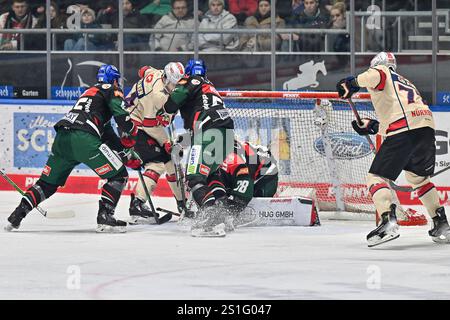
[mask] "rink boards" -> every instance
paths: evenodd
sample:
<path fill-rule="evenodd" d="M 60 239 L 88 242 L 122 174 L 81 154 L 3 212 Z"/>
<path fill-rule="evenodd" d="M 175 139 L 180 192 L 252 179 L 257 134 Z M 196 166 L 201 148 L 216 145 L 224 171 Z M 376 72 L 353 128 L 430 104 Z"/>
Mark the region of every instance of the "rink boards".
<path fill-rule="evenodd" d="M 34 101 L 31 105 L 29 101 L 12 100 L 1 102 L 0 133 L 1 166 L 22 189 L 32 185 L 39 176 L 48 156 L 55 134 L 53 126 L 71 107 L 72 102 L 50 101 Z M 433 108 L 436 124 L 437 153 L 436 162 L 436 171 L 450 165 L 450 135 L 450 108 L 438 107 Z M 103 183 L 92 171 L 81 165 L 74 170 L 66 185 L 59 191 L 67 193 L 82 193 L 95 194 L 99 193 Z M 450 170 L 433 179 L 443 203 L 450 204 L 449 198 L 450 192 Z M 362 184 L 349 185 L 348 191 L 356 198 L 367 196 L 366 187 Z M 172 196 L 163 175 L 154 194 L 158 196 Z M 398 193 L 402 204 L 418 204 L 417 194 Z M 124 192 L 128 194 L 134 191 L 138 181 L 136 172 L 130 171 L 130 178 Z M 0 184 L 0 190 L 13 190 L 10 185 L 1 179 Z M 400 176 L 399 184 L 405 181 Z M 313 183 L 309 187 L 316 187 Z M 178 124 L 181 119 L 177 119 Z"/>

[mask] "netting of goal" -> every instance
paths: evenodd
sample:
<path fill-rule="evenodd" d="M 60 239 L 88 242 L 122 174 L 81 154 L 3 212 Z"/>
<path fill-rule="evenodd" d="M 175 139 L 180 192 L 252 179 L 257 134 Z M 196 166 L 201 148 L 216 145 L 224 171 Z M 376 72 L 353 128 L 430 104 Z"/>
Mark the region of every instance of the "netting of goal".
<path fill-rule="evenodd" d="M 349 213 L 360 213 L 354 216 L 363 219 L 374 219 L 375 208 L 365 182 L 367 173 L 374 156 L 366 139 L 360 136 L 352 129 L 351 122 L 354 118 L 351 108 L 345 100 L 338 99 L 337 94 L 332 92 L 298 92 L 224 91 L 220 92 L 235 122 L 235 131 L 238 138 L 259 145 L 266 145 L 270 147 L 278 162 L 280 177 L 278 196 L 314 196 L 320 211 L 342 212 L 342 218 L 349 217 Z M 375 114 L 368 94 L 363 93 L 355 96 L 354 102 L 361 117 L 375 118 Z"/>

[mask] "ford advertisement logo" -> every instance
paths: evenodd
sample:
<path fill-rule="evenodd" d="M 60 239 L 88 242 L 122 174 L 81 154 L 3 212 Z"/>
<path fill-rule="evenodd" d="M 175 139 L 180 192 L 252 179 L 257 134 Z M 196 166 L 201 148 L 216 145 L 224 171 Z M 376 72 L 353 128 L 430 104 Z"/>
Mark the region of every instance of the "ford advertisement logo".
<path fill-rule="evenodd" d="M 357 135 L 356 133 L 330 133 L 328 137 L 332 153 L 335 159 L 345 160 L 356 159 L 364 157 L 372 153 L 368 142 L 365 137 Z M 325 156 L 324 138 L 320 137 L 314 141 L 314 148 L 317 152 L 323 156 Z"/>

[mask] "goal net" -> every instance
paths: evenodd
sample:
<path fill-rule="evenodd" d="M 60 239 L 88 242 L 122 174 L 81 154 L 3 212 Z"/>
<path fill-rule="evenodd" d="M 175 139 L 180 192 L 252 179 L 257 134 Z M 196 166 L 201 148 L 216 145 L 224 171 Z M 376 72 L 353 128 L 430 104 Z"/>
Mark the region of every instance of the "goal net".
<path fill-rule="evenodd" d="M 374 156 L 366 138 L 358 135 L 352 128 L 351 123 L 354 117 L 348 102 L 339 98 L 335 92 L 284 92 L 262 91 L 222 91 L 221 94 L 234 119 L 236 136 L 242 140 L 247 140 L 254 144 L 268 145 L 278 162 L 280 180 L 277 196 L 312 196 L 315 200 L 320 211 L 333 211 L 331 218 L 341 219 L 375 220 L 375 207 L 366 186 L 366 176 Z M 361 117 L 376 118 L 368 93 L 355 94 L 353 100 Z"/>

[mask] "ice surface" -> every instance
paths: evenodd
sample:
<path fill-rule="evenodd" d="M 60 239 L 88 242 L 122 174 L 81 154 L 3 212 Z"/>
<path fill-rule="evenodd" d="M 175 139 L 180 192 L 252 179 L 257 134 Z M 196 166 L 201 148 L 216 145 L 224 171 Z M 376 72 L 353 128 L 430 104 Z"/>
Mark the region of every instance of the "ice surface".
<path fill-rule="evenodd" d="M 322 221 L 321 227 L 274 227 L 238 229 L 224 238 L 192 238 L 188 229 L 173 222 L 158 226 L 129 226 L 126 234 L 95 234 L 98 195 L 82 195 L 56 194 L 41 205 L 49 211 L 74 209 L 77 217 L 70 219 L 50 220 L 33 211 L 23 222 L 19 232 L 3 232 L 6 219 L 21 199 L 17 192 L 0 192 L 0 299 L 303 299 L 450 299 L 450 245 L 436 245 L 427 234 L 428 227 L 402 227 L 399 239 L 371 249 L 367 248 L 365 236 L 374 226 L 373 222 Z M 116 215 L 125 219 L 128 214 L 129 196 L 124 196 L 119 203 Z M 155 205 L 175 209 L 174 199 L 156 198 Z"/>

